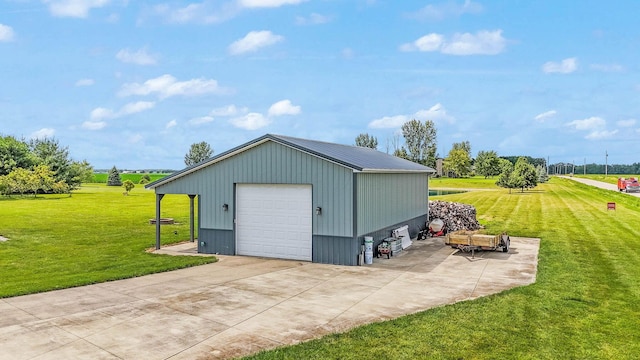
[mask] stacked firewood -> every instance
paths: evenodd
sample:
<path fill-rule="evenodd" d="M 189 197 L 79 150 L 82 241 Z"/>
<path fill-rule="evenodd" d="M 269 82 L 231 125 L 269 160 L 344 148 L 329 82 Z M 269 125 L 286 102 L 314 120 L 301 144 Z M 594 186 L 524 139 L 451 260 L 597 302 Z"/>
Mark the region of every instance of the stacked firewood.
<path fill-rule="evenodd" d="M 452 202 L 438 201 L 429 201 L 429 223 L 435 219 L 440 219 L 444 221 L 445 225 L 445 231 L 449 232 L 461 230 L 477 230 L 482 228 L 476 218 L 476 210 L 474 206 L 466 204 Z"/>

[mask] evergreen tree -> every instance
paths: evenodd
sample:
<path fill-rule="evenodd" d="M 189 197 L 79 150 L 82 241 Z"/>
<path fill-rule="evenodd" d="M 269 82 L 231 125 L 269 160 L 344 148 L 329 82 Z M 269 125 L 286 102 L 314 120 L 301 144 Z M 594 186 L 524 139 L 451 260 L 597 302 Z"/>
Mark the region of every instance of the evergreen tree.
<path fill-rule="evenodd" d="M 107 186 L 122 186 L 122 181 L 119 172 L 115 166 L 113 166 L 108 175 Z"/>

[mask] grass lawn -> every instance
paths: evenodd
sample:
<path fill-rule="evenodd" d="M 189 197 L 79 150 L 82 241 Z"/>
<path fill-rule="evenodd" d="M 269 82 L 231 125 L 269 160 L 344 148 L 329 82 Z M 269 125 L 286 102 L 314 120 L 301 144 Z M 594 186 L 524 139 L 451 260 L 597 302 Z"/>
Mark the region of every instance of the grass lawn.
<path fill-rule="evenodd" d="M 129 196 L 122 196 L 122 187 L 108 187 L 103 184 L 87 184 L 71 195 L 44 195 L 24 197 L 0 198 L 0 234 L 11 240 L 0 243 L 0 297 L 5 297 L 137 276 L 212 262 L 214 258 L 194 257 L 178 257 L 148 254 L 145 249 L 155 246 L 155 225 L 149 225 L 148 220 L 155 217 L 155 196 L 153 191 L 145 190 L 137 184 Z M 162 201 L 162 217 L 174 217 L 178 225 L 162 225 L 162 244 L 189 240 L 189 198 L 185 195 L 166 195 Z"/>
<path fill-rule="evenodd" d="M 492 296 L 436 308 L 390 321 L 363 326 L 342 334 L 330 335 L 320 339 L 255 355 L 251 359 L 559 359 L 636 359 L 640 353 L 640 225 L 640 199 L 613 191 L 601 190 L 565 179 L 552 178 L 550 182 L 525 193 L 515 191 L 509 195 L 507 190 L 476 191 L 442 196 L 440 200 L 457 201 L 476 205 L 480 221 L 493 233 L 507 230 L 512 236 L 541 237 L 537 282 L 529 286 L 517 288 Z M 464 179 L 442 179 L 440 183 L 432 181 L 432 187 L 463 187 Z M 606 211 L 607 201 L 616 201 L 617 211 Z M 478 188 L 475 177 L 468 188 Z M 454 285 L 456 279 L 441 279 Z"/>

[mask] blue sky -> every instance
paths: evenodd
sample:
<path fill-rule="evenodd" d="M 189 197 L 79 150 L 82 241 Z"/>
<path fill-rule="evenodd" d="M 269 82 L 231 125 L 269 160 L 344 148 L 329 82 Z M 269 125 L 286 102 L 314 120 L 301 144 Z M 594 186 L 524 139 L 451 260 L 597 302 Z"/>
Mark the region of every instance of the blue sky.
<path fill-rule="evenodd" d="M 401 124 L 412 118 L 435 121 L 439 154 L 445 157 L 454 142 L 470 141 L 473 157 L 481 150 L 494 150 L 499 154 L 550 158 L 550 162 L 605 163 L 627 164 L 640 161 L 640 34 L 638 1 L 532 1 L 290 0 L 152 1 L 100 0 L 0 0 L 0 134 L 27 138 L 54 136 L 78 160 L 86 159 L 97 168 L 143 169 L 148 168 L 181 169 L 190 144 L 206 140 L 219 153 L 267 133 L 287 135 L 353 145 L 356 135 L 366 132 L 378 138 L 380 151 L 392 151 L 403 138 L 398 136 Z"/>

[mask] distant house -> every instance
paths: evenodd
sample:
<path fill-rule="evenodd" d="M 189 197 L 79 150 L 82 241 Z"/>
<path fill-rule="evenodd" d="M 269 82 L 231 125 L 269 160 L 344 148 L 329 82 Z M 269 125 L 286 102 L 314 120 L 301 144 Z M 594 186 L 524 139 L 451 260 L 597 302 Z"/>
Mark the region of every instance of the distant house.
<path fill-rule="evenodd" d="M 407 224 L 413 237 L 424 226 L 428 216 L 428 178 L 433 169 L 368 148 L 342 145 L 277 135 L 267 134 L 212 158 L 146 185 L 156 193 L 156 214 L 159 219 L 162 196 L 166 194 L 185 194 L 190 196 L 193 212 L 193 199 L 198 196 L 198 252 L 268 257 L 357 266 L 364 236 L 373 236 L 376 243 L 391 235 L 391 230 Z M 159 247 L 159 231 L 155 236 Z"/>

